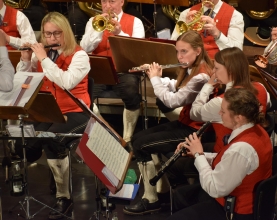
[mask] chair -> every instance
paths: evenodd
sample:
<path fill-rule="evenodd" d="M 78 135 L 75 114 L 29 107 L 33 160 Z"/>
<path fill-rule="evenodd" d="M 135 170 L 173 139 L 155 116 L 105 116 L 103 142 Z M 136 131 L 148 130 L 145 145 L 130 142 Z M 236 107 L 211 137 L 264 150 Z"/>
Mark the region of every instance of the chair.
<path fill-rule="evenodd" d="M 264 180 L 260 182 L 256 190 L 253 210 L 254 214 L 254 220 L 271 220 L 275 219 L 276 214 L 274 208 L 275 210 L 275 198 L 277 183 L 277 154 L 274 154 L 272 164 L 273 162 L 273 176 L 268 179 Z"/>
<path fill-rule="evenodd" d="M 260 71 L 255 66 L 249 65 L 250 75 L 251 81 L 254 81 L 262 83 L 265 87 L 268 92 L 270 93 L 271 97 L 277 99 L 277 95 L 273 88 L 272 87 L 272 86 L 266 78 L 266 77 L 262 75 Z"/>

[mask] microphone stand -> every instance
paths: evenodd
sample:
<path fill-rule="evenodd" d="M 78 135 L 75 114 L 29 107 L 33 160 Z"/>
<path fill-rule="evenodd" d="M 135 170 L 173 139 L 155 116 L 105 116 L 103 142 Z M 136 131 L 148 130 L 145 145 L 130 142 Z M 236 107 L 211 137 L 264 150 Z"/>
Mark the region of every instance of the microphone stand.
<path fill-rule="evenodd" d="M 154 25 L 153 23 L 154 27 L 154 37 L 157 38 L 157 28 L 156 24 L 157 14 L 156 4 L 156 0 L 153 0 L 154 5 L 153 20 Z"/>

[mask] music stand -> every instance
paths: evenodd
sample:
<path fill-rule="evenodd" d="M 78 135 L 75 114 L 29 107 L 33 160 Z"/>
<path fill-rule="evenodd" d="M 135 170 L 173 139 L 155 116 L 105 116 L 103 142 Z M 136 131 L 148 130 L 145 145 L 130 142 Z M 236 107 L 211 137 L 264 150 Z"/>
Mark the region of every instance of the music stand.
<path fill-rule="evenodd" d="M 24 175 L 24 182 L 25 198 L 9 210 L 11 212 L 17 205 L 21 205 L 21 206 L 25 213 L 25 216 L 18 215 L 27 219 L 31 219 L 42 210 L 46 207 L 54 211 L 58 212 L 58 211 L 34 198 L 34 197 L 29 195 L 28 182 L 28 172 L 26 154 L 26 146 L 23 128 L 24 124 L 24 120 L 29 121 L 50 122 L 61 123 L 65 123 L 65 120 L 55 99 L 51 93 L 38 93 L 41 87 L 43 82 L 41 81 L 37 86 L 34 92 L 31 96 L 29 100 L 23 107 L 19 106 L 0 106 L 0 119 L 11 119 L 20 120 L 21 135 L 23 151 Z M 38 211 L 32 215 L 30 213 L 30 206 L 29 204 L 30 200 L 34 201 L 44 206 Z M 69 218 L 69 217 L 60 212 L 62 216 Z M 26 208 L 24 207 L 26 202 Z M 49 109 L 51 105 L 51 110 Z M 13 137 L 8 137 L 11 139 Z"/>
<path fill-rule="evenodd" d="M 127 163 L 123 165 L 124 169 L 117 185 L 112 184 L 112 181 L 105 174 L 103 170 L 110 165 L 106 165 L 103 158 L 99 159 L 101 153 L 96 153 L 98 150 L 94 147 L 89 146 L 90 132 L 93 126 L 96 126 L 96 122 L 107 132 L 101 133 L 102 137 L 101 139 L 108 139 L 110 134 L 112 139 L 119 143 L 117 146 L 125 147 L 126 143 L 120 135 L 110 127 L 108 123 L 95 115 L 82 101 L 77 98 L 68 90 L 64 88 L 64 90 L 71 98 L 84 112 L 90 116 L 90 119 L 76 151 L 76 152 L 93 172 L 95 174 L 96 194 L 96 201 L 97 209 L 95 215 L 96 219 L 100 219 L 100 205 L 98 204 L 100 200 L 98 184 L 98 179 L 114 194 L 122 188 L 127 171 L 132 158 L 133 152 L 129 152 L 126 150 L 128 153 L 125 158 Z M 108 195 L 106 195 L 106 216 L 109 220 L 109 205 Z M 119 150 L 114 148 L 110 151 L 114 151 Z M 98 145 L 98 143 L 94 143 L 94 145 Z M 114 166 L 117 166 L 115 162 Z M 98 149 L 102 147 L 99 146 Z"/>
<path fill-rule="evenodd" d="M 111 85 L 115 85 L 119 82 L 118 79 L 116 71 L 111 57 L 107 56 L 103 56 L 89 55 L 91 68 L 89 73 L 88 75 L 94 79 L 94 83 L 99 84 Z"/>
<path fill-rule="evenodd" d="M 152 40 L 150 41 L 143 39 L 131 38 L 116 36 L 110 36 L 109 40 L 114 62 L 116 67 L 117 72 L 121 72 L 128 73 L 128 70 L 145 64 L 149 64 L 153 62 L 159 63 L 160 65 L 173 64 L 178 63 L 175 46 L 171 43 L 156 42 Z M 147 129 L 148 125 L 147 110 L 146 83 L 146 75 L 143 71 L 142 73 L 137 73 L 144 77 L 144 107 L 145 115 L 144 113 L 145 121 L 145 128 Z M 175 68 L 163 69 L 163 74 L 169 74 L 171 75 L 177 73 Z M 120 50 L 117 48 L 121 48 Z"/>

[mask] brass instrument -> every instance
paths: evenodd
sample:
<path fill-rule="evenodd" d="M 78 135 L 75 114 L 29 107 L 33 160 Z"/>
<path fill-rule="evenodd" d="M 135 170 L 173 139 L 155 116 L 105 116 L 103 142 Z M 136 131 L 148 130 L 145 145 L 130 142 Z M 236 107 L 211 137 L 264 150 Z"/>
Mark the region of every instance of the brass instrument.
<path fill-rule="evenodd" d="M 178 6 L 166 5 L 162 5 L 162 10 L 164 14 L 175 22 L 177 22 L 179 19 L 180 14 L 181 12 L 180 13 L 179 8 Z"/>
<path fill-rule="evenodd" d="M 128 72 L 132 73 L 139 72 L 144 72 L 149 69 L 149 66 L 151 65 L 147 64 L 142 66 L 137 67 L 133 67 L 133 68 L 128 70 Z M 163 69 L 173 68 L 183 66 L 188 66 L 189 63 L 188 62 L 186 63 L 180 63 L 174 64 L 160 65 L 162 69 Z"/>
<path fill-rule="evenodd" d="M 254 60 L 257 65 L 262 68 L 266 68 L 268 63 L 268 57 L 276 46 L 277 46 L 277 38 L 272 44 L 271 46 L 265 54 L 261 55 L 256 55 L 254 56 Z"/>
<path fill-rule="evenodd" d="M 85 13 L 91 17 L 93 17 L 99 14 L 102 14 L 102 7 L 100 3 L 96 3 L 92 2 L 91 3 L 85 2 L 78 2 L 78 4 L 81 10 L 85 12 Z"/>
<path fill-rule="evenodd" d="M 213 13 L 214 5 L 211 1 L 207 0 L 203 1 L 202 2 L 202 6 L 200 10 L 194 14 L 193 20 L 191 22 L 187 23 L 183 21 L 178 21 L 176 25 L 177 31 L 180 35 L 189 30 L 193 30 L 198 31 L 202 30 L 204 25 L 205 25 L 205 22 L 201 21 L 201 17 L 204 13 L 204 5 L 208 3 L 208 4 L 212 5 L 212 7 L 209 14 L 206 16 L 210 16 Z"/>
<path fill-rule="evenodd" d="M 108 30 L 110 32 L 114 31 L 114 24 L 111 22 L 114 16 L 118 21 L 118 16 L 113 12 L 108 12 L 108 17 L 107 17 L 100 15 L 96 15 L 93 20 L 92 23 L 92 25 L 93 29 L 99 32 L 101 32 L 105 30 Z"/>
<path fill-rule="evenodd" d="M 20 8 L 28 8 L 31 2 L 31 0 L 19 0 L 18 2 L 13 0 L 5 0 L 5 3 L 11 7 L 19 9 Z"/>

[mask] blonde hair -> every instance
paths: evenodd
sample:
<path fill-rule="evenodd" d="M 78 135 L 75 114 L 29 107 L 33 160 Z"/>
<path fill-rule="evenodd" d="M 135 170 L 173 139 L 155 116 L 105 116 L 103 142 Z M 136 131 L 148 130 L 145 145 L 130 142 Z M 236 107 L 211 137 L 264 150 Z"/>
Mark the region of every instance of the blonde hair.
<path fill-rule="evenodd" d="M 75 38 L 70 25 L 66 17 L 63 15 L 57 12 L 49 12 L 43 19 L 41 25 L 41 40 L 42 44 L 47 45 L 47 43 L 46 38 L 45 38 L 43 33 L 44 31 L 44 25 L 49 22 L 53 23 L 54 24 L 60 28 L 63 32 L 61 37 L 65 38 L 64 39 L 64 44 L 62 47 L 64 56 L 68 56 L 74 53 L 77 45 Z"/>
<path fill-rule="evenodd" d="M 186 75 L 186 69 L 180 67 L 177 71 L 177 78 L 176 89 L 183 87 L 189 82 L 191 78 L 198 74 L 200 67 L 203 65 L 206 70 L 207 70 L 209 75 L 211 76 L 212 74 L 213 63 L 209 57 L 205 49 L 204 48 L 204 44 L 202 39 L 199 33 L 195 31 L 191 30 L 190 30 L 180 35 L 177 39 L 177 41 L 182 41 L 188 43 L 195 50 L 199 49 L 200 47 L 201 51 L 192 65 L 192 69 L 191 73 L 187 78 Z"/>

